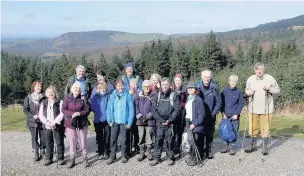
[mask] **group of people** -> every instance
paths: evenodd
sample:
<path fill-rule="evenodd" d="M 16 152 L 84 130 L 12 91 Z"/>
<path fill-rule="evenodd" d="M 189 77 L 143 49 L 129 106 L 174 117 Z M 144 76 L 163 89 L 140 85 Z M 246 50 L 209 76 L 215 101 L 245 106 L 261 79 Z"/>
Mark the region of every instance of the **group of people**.
<path fill-rule="evenodd" d="M 93 84 L 85 75 L 86 68 L 80 64 L 76 68 L 76 74 L 68 79 L 63 99 L 59 97 L 55 87 L 51 85 L 43 92 L 43 82 L 34 82 L 31 88 L 32 92 L 25 99 L 23 108 L 27 118 L 27 125 L 31 133 L 32 145 L 34 152 L 34 161 L 45 159 L 44 165 L 48 166 L 53 163 L 54 145 L 57 149 L 58 163 L 62 165 L 67 164 L 64 160 L 64 137 L 67 136 L 70 156 L 67 167 L 71 168 L 75 166 L 76 149 L 79 144 L 81 148 L 84 168 L 89 166 L 87 155 L 87 144 L 88 126 L 91 125 L 88 118 L 90 111 L 94 113 L 93 123 L 95 128 L 98 159 L 103 160 L 109 165 L 115 162 L 118 145 L 121 151 L 121 163 L 126 163 L 131 156 L 133 151 L 138 154 L 137 161 L 142 161 L 146 158 L 150 159 L 149 165 L 154 166 L 160 163 L 162 150 L 166 151 L 168 165 L 174 165 L 174 154 L 179 154 L 183 152 L 181 144 L 183 134 L 187 133 L 190 150 L 186 162 L 190 167 L 198 164 L 195 151 L 196 148 L 201 158 L 213 159 L 212 146 L 215 128 L 216 116 L 221 113 L 223 119 L 231 118 L 234 130 L 238 131 L 241 112 L 244 105 L 244 96 L 241 90 L 237 88 L 238 75 L 231 75 L 228 79 L 228 85 L 220 92 L 212 77 L 211 70 L 205 70 L 201 72 L 202 80 L 196 83 L 190 81 L 185 87 L 181 73 L 176 74 L 172 82 L 166 77 L 162 77 L 156 73 L 152 74 L 149 80 L 142 80 L 134 71 L 134 63 L 126 63 L 125 68 L 125 75 L 115 81 L 114 85 L 107 81 L 105 72 L 100 70 L 96 73 L 97 83 Z M 258 63 L 254 66 L 255 74 L 248 78 L 246 85 L 245 93 L 250 96 L 249 105 L 249 133 L 251 137 L 251 143 L 244 151 L 249 153 L 256 150 L 256 142 L 258 134 L 258 123 L 260 120 L 260 129 L 263 142 L 262 154 L 268 154 L 267 142 L 270 135 L 270 124 L 273 111 L 273 94 L 279 93 L 280 89 L 275 79 L 271 76 L 264 73 L 264 64 Z M 236 140 L 229 143 L 223 142 L 221 153 L 229 152 L 233 156 L 237 150 Z"/>

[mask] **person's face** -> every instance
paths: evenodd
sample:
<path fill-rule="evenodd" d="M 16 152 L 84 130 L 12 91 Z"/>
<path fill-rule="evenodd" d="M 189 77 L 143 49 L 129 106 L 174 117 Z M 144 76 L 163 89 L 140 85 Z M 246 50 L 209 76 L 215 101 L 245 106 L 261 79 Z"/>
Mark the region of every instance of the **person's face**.
<path fill-rule="evenodd" d="M 82 69 L 80 67 L 77 71 L 77 77 L 79 78 L 83 78 L 85 73 L 86 72 Z"/>
<path fill-rule="evenodd" d="M 132 76 L 133 74 L 133 68 L 132 67 L 128 67 L 127 66 L 126 71 L 127 76 Z"/>
<path fill-rule="evenodd" d="M 165 82 L 161 82 L 162 91 L 165 92 L 167 92 L 168 91 L 170 86 L 169 87 L 169 82 L 167 81 L 163 81 Z"/>
<path fill-rule="evenodd" d="M 182 83 L 182 80 L 178 77 L 177 76 L 174 80 L 174 83 L 177 88 L 181 87 Z"/>
<path fill-rule="evenodd" d="M 152 77 L 151 81 L 152 83 L 152 85 L 156 86 L 158 82 L 158 79 L 156 77 Z"/>
<path fill-rule="evenodd" d="M 264 73 L 264 68 L 262 67 L 257 67 L 259 68 L 255 69 L 255 72 L 258 78 L 259 76 L 259 78 L 263 77 Z"/>
<path fill-rule="evenodd" d="M 56 96 L 55 91 L 52 89 L 51 89 L 47 91 L 47 95 L 50 100 L 54 100 Z"/>
<path fill-rule="evenodd" d="M 117 91 L 120 93 L 122 93 L 124 89 L 124 87 L 123 83 L 119 82 L 116 86 Z"/>
<path fill-rule="evenodd" d="M 187 90 L 189 95 L 194 95 L 196 91 L 196 89 L 194 88 L 188 88 Z"/>
<path fill-rule="evenodd" d="M 132 90 L 136 90 L 137 88 L 137 84 L 133 82 L 130 84 L 130 89 Z"/>
<path fill-rule="evenodd" d="M 143 86 L 143 90 L 145 94 L 148 94 L 150 91 L 150 86 Z"/>
<path fill-rule="evenodd" d="M 105 77 L 101 75 L 97 74 L 97 79 L 99 83 L 104 83 L 105 81 Z"/>
<path fill-rule="evenodd" d="M 205 85 L 209 85 L 210 83 L 211 77 L 211 73 L 209 72 L 207 72 L 201 75 L 203 81 Z"/>
<path fill-rule="evenodd" d="M 229 84 L 231 88 L 235 88 L 237 84 L 235 81 L 230 81 Z"/>
<path fill-rule="evenodd" d="M 73 91 L 72 92 L 74 96 L 78 96 L 81 92 L 81 86 L 80 85 L 76 85 L 73 87 Z"/>
<path fill-rule="evenodd" d="M 34 92 L 37 93 L 41 93 L 42 89 L 42 88 L 41 84 L 36 84 L 34 88 Z"/>

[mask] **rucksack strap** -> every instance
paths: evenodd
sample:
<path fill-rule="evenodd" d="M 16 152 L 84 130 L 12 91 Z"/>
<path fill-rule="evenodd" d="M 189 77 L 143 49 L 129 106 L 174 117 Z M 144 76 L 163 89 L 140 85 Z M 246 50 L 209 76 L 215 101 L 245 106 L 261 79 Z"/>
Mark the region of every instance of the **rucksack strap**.
<path fill-rule="evenodd" d="M 171 92 L 169 99 L 170 101 L 171 106 L 174 107 L 174 100 L 173 100 L 176 92 Z M 158 92 L 157 106 L 158 106 L 160 99 L 161 92 Z"/>

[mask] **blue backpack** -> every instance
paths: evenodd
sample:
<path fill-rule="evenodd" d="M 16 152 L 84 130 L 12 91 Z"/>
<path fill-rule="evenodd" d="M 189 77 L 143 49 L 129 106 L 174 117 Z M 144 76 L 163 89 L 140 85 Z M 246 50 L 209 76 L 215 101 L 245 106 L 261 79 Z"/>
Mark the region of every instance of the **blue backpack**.
<path fill-rule="evenodd" d="M 233 120 L 230 118 L 226 119 L 225 119 L 220 122 L 219 127 L 219 132 L 222 139 L 224 141 L 227 143 L 236 141 L 237 137 L 237 133 L 234 129 L 231 121 Z"/>

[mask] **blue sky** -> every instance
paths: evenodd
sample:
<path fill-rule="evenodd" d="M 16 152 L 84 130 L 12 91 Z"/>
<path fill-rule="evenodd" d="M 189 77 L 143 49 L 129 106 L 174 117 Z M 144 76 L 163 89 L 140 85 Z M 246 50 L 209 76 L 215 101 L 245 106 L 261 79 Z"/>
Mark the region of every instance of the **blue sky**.
<path fill-rule="evenodd" d="M 2 1 L 1 14 L 1 23 L 2 37 L 43 37 L 56 36 L 66 32 L 81 31 L 104 30 L 113 30 L 140 33 L 163 33 L 167 34 L 186 33 L 201 33 L 213 30 L 217 32 L 253 27 L 263 23 L 275 21 L 282 19 L 289 18 L 304 14 L 304 2 L 226 2 L 199 2 L 163 1 L 141 2 L 137 1 L 131 2 L 106 2 L 102 1 L 84 2 L 75 1 L 59 2 L 45 2 L 41 1 L 31 2 L 16 2 Z"/>

